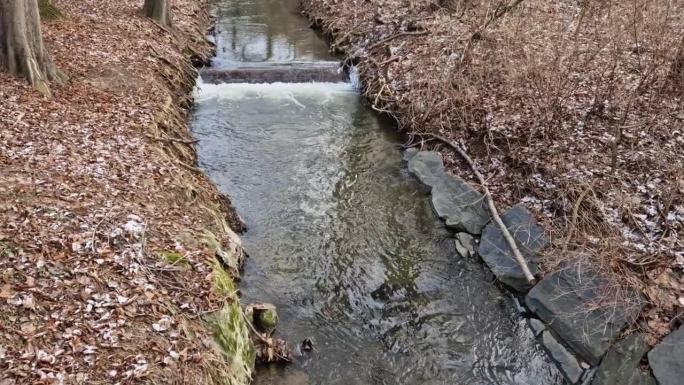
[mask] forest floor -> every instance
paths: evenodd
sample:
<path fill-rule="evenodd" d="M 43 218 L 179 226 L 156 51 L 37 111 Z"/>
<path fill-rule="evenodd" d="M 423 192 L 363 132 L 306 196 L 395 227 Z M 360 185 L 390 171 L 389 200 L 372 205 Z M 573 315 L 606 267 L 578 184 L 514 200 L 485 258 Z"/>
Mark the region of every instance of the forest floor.
<path fill-rule="evenodd" d="M 521 201 L 534 211 L 548 230 L 554 242 L 541 261 L 546 272 L 574 263 L 587 263 L 602 271 L 613 283 L 605 289 L 606 306 L 624 301 L 634 289 L 648 301 L 636 326 L 650 335 L 652 344 L 684 321 L 684 42 L 684 0 L 651 0 L 586 2 L 531 0 L 347 0 L 303 0 L 304 13 L 330 38 L 333 48 L 346 54 L 359 71 L 366 96 L 376 110 L 393 114 L 412 145 L 441 150 L 452 173 L 474 180 L 468 166 L 445 146 L 419 133 L 435 133 L 461 144 L 477 162 L 498 205 L 504 208 Z"/>
<path fill-rule="evenodd" d="M 194 165 L 195 159 L 194 143 L 184 120 L 192 103 L 189 96 L 196 74 L 190 59 L 208 59 L 212 50 L 203 37 L 209 24 L 205 0 L 173 0 L 173 33 L 138 14 L 143 1 L 56 0 L 61 16 L 42 23 L 46 46 L 58 68 L 70 78 L 65 84 L 51 84 L 52 99 L 43 97 L 22 80 L 0 73 L 0 384 L 100 384 L 149 383 L 182 384 L 227 383 L 226 365 L 202 318 L 234 300 L 214 287 L 219 273 L 215 254 L 223 247 L 237 258 L 241 251 L 236 232 L 242 225 L 227 201 Z M 222 282 L 231 288 L 231 280 Z"/>

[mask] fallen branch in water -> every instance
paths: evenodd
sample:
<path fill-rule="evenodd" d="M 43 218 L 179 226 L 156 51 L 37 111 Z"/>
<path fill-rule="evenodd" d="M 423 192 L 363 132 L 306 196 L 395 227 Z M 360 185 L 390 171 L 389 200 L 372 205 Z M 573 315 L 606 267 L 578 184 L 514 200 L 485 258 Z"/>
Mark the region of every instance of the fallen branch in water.
<path fill-rule="evenodd" d="M 257 331 L 252 322 L 253 320 L 248 319 L 244 312 L 241 312 L 242 317 L 252 333 L 263 346 L 256 346 L 257 350 L 257 362 L 270 363 L 278 362 L 281 363 L 288 363 L 292 361 L 291 354 L 286 342 L 280 339 L 275 339 L 271 337 L 265 336 L 261 333 Z"/>
<path fill-rule="evenodd" d="M 484 197 L 487 202 L 490 213 L 494 221 L 499 228 L 512 251 L 518 264 L 521 268 L 525 277 L 530 284 L 534 284 L 536 281 L 528 266 L 513 237 L 503 222 L 499 214 L 489 189 L 487 188 L 485 179 L 472 159 L 461 146 L 444 137 L 435 134 L 427 133 L 411 133 L 411 135 L 427 136 L 438 140 L 448 145 L 453 149 L 466 161 L 478 180 L 484 192 Z"/>

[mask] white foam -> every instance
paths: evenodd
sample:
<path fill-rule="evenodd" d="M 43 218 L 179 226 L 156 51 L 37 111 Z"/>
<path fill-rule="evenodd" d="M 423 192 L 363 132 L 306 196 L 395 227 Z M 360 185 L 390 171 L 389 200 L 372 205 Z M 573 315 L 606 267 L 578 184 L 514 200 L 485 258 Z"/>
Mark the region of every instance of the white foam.
<path fill-rule="evenodd" d="M 204 83 L 199 77 L 194 92 L 194 97 L 197 102 L 216 98 L 221 99 L 231 99 L 236 100 L 248 98 L 286 98 L 295 100 L 297 95 L 316 97 L 319 100 L 325 102 L 335 95 L 344 94 L 355 94 L 358 93 L 351 83 L 314 82 L 304 83 L 232 83 L 212 84 Z"/>
<path fill-rule="evenodd" d="M 349 69 L 349 74 L 350 82 L 352 87 L 357 90 L 361 90 L 361 83 L 359 74 L 358 70 L 356 66 L 352 65 Z"/>

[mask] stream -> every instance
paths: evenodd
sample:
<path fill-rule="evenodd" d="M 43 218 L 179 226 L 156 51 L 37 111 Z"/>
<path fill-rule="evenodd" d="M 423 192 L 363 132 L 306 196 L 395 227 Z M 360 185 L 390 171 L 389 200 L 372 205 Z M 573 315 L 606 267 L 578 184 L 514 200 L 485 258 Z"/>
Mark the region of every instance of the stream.
<path fill-rule="evenodd" d="M 196 105 L 191 125 L 198 142 L 199 164 L 224 193 L 228 194 L 249 230 L 241 236 L 249 256 L 240 286 L 244 303 L 267 302 L 277 305 L 280 317 L 278 336 L 289 341 L 296 352 L 300 341 L 310 337 L 316 350 L 302 353 L 291 365 L 259 367 L 255 384 L 369 385 L 374 384 L 481 384 L 550 385 L 563 384 L 563 380 L 517 312 L 510 296 L 496 286 L 492 276 L 478 260 L 458 256 L 451 234 L 435 216 L 424 188 L 407 173 L 399 148 L 402 141 L 393 124 L 374 113 L 351 83 L 204 84 L 200 81 L 196 93 Z M 333 61 L 326 44 L 297 12 L 298 0 L 215 0 L 217 54 L 213 68 L 232 68 L 288 62 Z"/>

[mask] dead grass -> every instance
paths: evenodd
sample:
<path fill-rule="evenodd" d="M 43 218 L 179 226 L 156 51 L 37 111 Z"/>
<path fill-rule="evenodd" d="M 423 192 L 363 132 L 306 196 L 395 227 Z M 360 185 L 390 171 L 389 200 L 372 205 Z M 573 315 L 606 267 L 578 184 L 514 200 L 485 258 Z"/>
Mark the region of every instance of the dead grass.
<path fill-rule="evenodd" d="M 637 291 L 649 299 L 642 325 L 657 338 L 679 323 L 683 307 L 684 273 L 684 125 L 682 37 L 684 33 L 684 0 L 577 1 L 509 0 L 382 0 L 338 2 L 304 0 L 305 13 L 330 36 L 333 46 L 347 53 L 351 62 L 356 63 L 367 95 L 375 109 L 393 114 L 405 132 L 435 132 L 463 144 L 484 172 L 495 199 L 503 206 L 521 201 L 534 210 L 552 234 L 553 246 L 543 264 L 547 272 L 578 255 L 587 256 L 575 262 L 595 265 L 627 292 Z M 465 164 L 444 152 L 452 171 L 473 178 Z"/>

